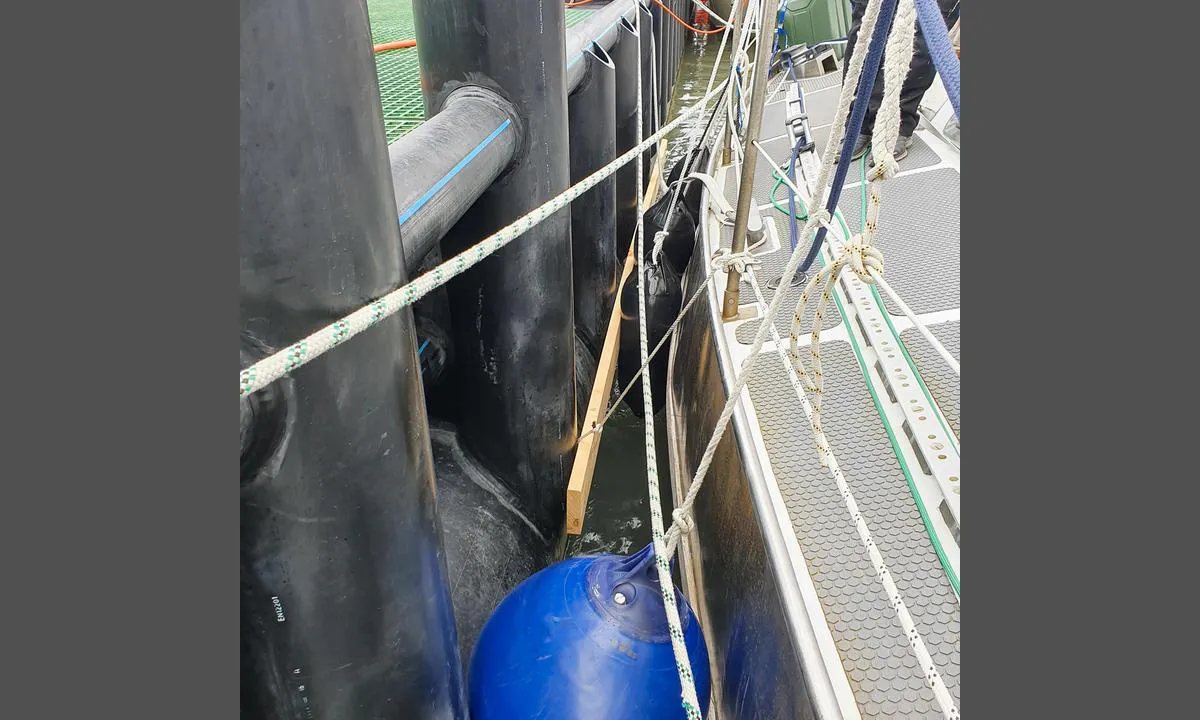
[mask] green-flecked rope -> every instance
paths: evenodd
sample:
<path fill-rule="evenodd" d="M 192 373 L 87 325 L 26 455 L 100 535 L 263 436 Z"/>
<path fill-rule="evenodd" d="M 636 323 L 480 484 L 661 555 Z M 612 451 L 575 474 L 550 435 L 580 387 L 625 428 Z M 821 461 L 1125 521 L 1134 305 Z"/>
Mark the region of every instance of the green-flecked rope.
<path fill-rule="evenodd" d="M 637 197 L 636 252 L 637 258 L 640 356 L 643 365 L 642 376 L 646 461 L 654 559 L 666 616 L 669 634 L 681 687 L 681 703 L 688 720 L 702 720 L 691 666 L 684 640 L 670 569 L 670 556 L 666 550 L 665 537 L 657 470 L 654 425 L 654 416 L 648 362 L 649 346 L 646 307 L 644 260 L 645 256 L 644 207 L 643 192 L 639 182 Z M 639 51 L 637 62 L 637 92 L 635 125 L 640 146 L 642 134 L 643 78 L 642 55 Z M 635 31 L 640 38 L 643 31 L 642 12 L 636 14 Z M 636 178 L 644 178 L 641 153 L 636 158 Z"/>
<path fill-rule="evenodd" d="M 688 118 L 704 109 L 709 101 L 721 93 L 722 85 L 685 110 L 675 119 L 610 163 L 512 223 L 403 286 L 239 372 L 239 397 L 244 398 L 313 360 L 413 303 L 507 245 L 636 158 Z"/>

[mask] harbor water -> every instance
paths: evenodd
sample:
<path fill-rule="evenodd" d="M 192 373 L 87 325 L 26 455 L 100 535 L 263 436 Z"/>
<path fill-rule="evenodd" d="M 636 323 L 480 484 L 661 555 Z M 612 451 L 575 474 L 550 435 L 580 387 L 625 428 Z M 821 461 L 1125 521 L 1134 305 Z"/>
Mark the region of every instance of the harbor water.
<path fill-rule="evenodd" d="M 594 475 L 581 535 L 569 537 L 566 544 L 566 556 L 609 552 L 623 555 L 635 552 L 651 540 L 644 429 L 642 421 L 624 403 L 606 425 L 601 438 Z M 683 49 L 677 81 L 667 117 L 668 122 L 678 116 L 682 110 L 703 97 L 719 45 L 719 34 L 699 39 L 689 38 Z M 661 411 L 654 419 L 659 478 L 664 517 L 669 521 L 672 506 L 670 474 L 667 446 L 665 411 Z M 668 136 L 667 169 L 687 153 L 687 142 L 707 119 L 698 113 Z M 723 79 L 725 73 L 719 73 L 717 83 Z M 660 352 L 668 352 L 670 347 L 665 346 Z"/>

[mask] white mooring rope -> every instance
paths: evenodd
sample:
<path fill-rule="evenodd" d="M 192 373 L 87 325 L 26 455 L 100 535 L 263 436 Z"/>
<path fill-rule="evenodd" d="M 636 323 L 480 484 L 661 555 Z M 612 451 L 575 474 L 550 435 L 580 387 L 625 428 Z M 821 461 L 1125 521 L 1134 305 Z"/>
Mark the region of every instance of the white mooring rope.
<path fill-rule="evenodd" d="M 636 173 L 638 178 L 636 244 L 638 281 L 639 330 L 639 351 L 643 366 L 642 377 L 646 461 L 654 559 L 666 616 L 671 643 L 681 687 L 681 703 L 689 720 L 702 720 L 693 674 L 684 639 L 670 568 L 670 556 L 666 551 L 657 471 L 652 394 L 649 375 L 644 262 L 644 199 L 641 185 L 642 173 L 642 154 L 638 153 Z M 639 144 L 642 130 L 642 79 L 641 52 L 638 56 L 637 111 L 636 121 Z M 642 30 L 641 15 L 639 11 L 636 28 L 640 38 Z"/>
<path fill-rule="evenodd" d="M 508 225 L 415 279 L 352 313 L 240 371 L 239 376 L 239 397 L 246 397 L 296 369 L 306 364 L 413 303 L 507 245 L 633 160 L 684 121 L 704 108 L 724 88 L 718 88 L 681 113 L 677 118 L 604 167 Z"/>

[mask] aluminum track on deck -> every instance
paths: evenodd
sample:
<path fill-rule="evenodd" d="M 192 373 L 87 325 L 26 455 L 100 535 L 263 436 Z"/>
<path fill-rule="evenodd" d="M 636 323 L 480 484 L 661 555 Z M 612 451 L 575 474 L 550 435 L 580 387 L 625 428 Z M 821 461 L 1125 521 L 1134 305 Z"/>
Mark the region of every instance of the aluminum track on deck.
<path fill-rule="evenodd" d="M 959 379 L 933 347 L 913 328 L 901 332 L 901 339 L 919 371 L 932 397 L 942 411 L 951 430 L 956 436 L 960 436 L 960 388 Z M 952 356 L 961 361 L 959 322 L 954 321 L 930 326 L 930 331 L 945 346 Z"/>
<path fill-rule="evenodd" d="M 861 715 L 867 718 L 941 717 L 941 712 L 859 536 L 831 474 L 820 466 L 809 423 L 777 356 L 766 348 L 747 387 L 768 458 Z M 959 601 L 933 546 L 854 348 L 841 335 L 821 341 L 825 378 L 824 427 L 864 517 L 952 697 L 959 704 Z M 885 184 L 877 245 L 884 253 L 887 280 L 918 314 L 959 308 L 959 173 L 919 137 L 900 167 L 902 174 Z M 905 329 L 900 336 L 918 370 L 956 435 L 959 430 L 959 380 L 915 329 Z M 821 145 L 826 141 L 838 94 L 838 74 L 800 81 L 807 88 L 810 122 Z M 766 207 L 761 214 L 775 223 L 782 247 L 763 255 L 758 275 L 769 302 L 772 292 L 764 283 L 779 276 L 789 256 L 787 215 Z M 761 133 L 766 150 L 780 163 L 788 159 L 782 101 L 767 106 Z M 859 172 L 856 162 L 839 206 L 852 233 L 861 230 Z M 760 156 L 753 189 L 756 206 L 768 205 L 774 181 L 772 170 Z M 775 323 L 786 343 L 800 287 L 784 288 L 787 304 Z M 957 320 L 930 325 L 931 331 L 957 356 L 959 329 Z M 739 322 L 732 334 L 741 345 L 751 343 L 760 321 Z M 832 302 L 822 325 L 825 329 L 842 326 L 841 316 Z M 737 176 L 727 173 L 725 195 L 732 204 Z M 719 242 L 728 248 L 732 232 L 725 226 Z M 901 313 L 889 300 L 884 304 L 897 321 Z M 747 283 L 742 283 L 743 303 L 753 295 Z M 811 332 L 811 316 L 806 316 L 803 331 Z M 776 195 L 786 208 L 786 188 Z"/>

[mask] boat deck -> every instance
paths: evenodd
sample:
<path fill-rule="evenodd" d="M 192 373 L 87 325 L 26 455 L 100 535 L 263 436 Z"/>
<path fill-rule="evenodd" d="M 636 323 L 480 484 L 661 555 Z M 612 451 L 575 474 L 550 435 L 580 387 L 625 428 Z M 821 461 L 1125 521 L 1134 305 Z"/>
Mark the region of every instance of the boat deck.
<path fill-rule="evenodd" d="M 959 702 L 958 457 L 960 422 L 958 377 L 892 301 L 845 272 L 822 324 L 821 352 L 825 382 L 823 426 L 870 533 L 956 706 Z M 751 435 L 776 513 L 790 520 L 795 542 L 787 541 L 788 552 L 822 656 L 842 717 L 903 718 L 943 716 L 916 655 L 831 473 L 821 466 L 806 411 L 797 398 L 774 342 L 769 339 L 742 400 L 746 422 L 736 430 Z M 898 176 L 884 184 L 877 245 L 885 259 L 885 279 L 955 356 L 959 343 L 959 152 L 924 120 Z M 768 303 L 789 255 L 788 216 L 772 206 L 773 169 L 760 155 L 753 192 L 768 231 L 756 276 Z M 840 72 L 801 82 L 819 159 L 828 137 L 840 89 Z M 761 321 L 752 317 L 722 324 L 714 313 L 727 368 L 741 368 Z M 785 95 L 781 91 L 766 108 L 761 133 L 764 148 L 779 162 L 788 160 L 791 141 L 785 133 Z M 851 233 L 862 229 L 862 162 L 856 162 L 841 197 L 840 212 Z M 784 287 L 787 298 L 775 324 L 783 343 L 788 343 L 794 305 L 803 287 Z M 705 241 L 708 254 L 731 243 L 732 229 L 710 219 Z M 712 169 L 730 204 L 735 204 L 738 167 Z M 744 280 L 740 289 L 743 314 L 762 316 L 767 306 L 756 303 L 752 286 Z M 811 312 L 804 319 L 801 356 L 807 365 Z M 725 285 L 722 277 L 713 286 L 712 312 Z M 835 246 L 846 239 L 843 230 L 830 230 Z M 787 208 L 787 187 L 778 188 L 779 205 Z M 828 242 L 821 262 L 831 259 Z"/>
<path fill-rule="evenodd" d="M 409 48 L 378 53 L 375 57 L 387 143 L 392 143 L 424 122 L 425 113 L 420 84 L 420 72 L 417 49 Z M 373 43 L 378 44 L 416 38 L 412 0 L 368 0 L 367 4 Z M 589 7 L 565 8 L 565 27 L 569 28 L 587 18 L 595 9 Z"/>

